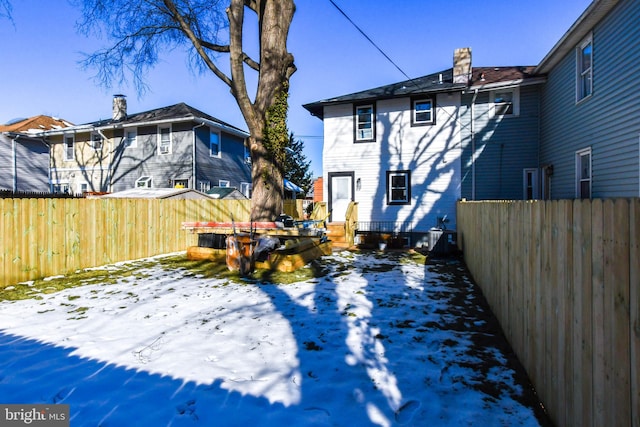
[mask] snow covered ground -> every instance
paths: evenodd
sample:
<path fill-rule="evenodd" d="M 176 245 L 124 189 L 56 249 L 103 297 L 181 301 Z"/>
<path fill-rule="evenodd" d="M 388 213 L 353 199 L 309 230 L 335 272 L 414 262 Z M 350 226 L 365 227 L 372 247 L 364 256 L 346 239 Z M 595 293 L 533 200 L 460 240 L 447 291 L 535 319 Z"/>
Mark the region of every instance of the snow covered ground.
<path fill-rule="evenodd" d="M 35 292 L 31 299 L 0 302 L 0 403 L 69 403 L 72 426 L 396 426 L 540 426 L 523 387 L 504 346 L 486 345 L 499 339 L 490 315 L 480 304 L 477 292 L 457 261 L 421 264 L 404 254 L 353 253 L 340 252 L 313 263 L 300 272 L 302 280 L 286 284 L 264 279 L 239 280 L 229 275 L 202 274 L 202 266 L 192 269 L 182 253 L 97 268 L 101 278 L 53 293 Z M 72 281 L 73 276 L 52 281 Z"/>

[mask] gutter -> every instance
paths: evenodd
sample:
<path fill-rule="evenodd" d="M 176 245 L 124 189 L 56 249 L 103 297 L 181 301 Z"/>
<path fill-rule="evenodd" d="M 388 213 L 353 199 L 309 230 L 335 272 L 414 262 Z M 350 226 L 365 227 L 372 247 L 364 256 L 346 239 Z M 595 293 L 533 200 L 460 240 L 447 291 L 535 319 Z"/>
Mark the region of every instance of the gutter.
<path fill-rule="evenodd" d="M 204 121 L 201 124 L 197 125 L 192 128 L 192 136 L 193 140 L 192 149 L 192 183 L 191 188 L 195 190 L 196 190 L 196 177 L 197 179 L 196 172 L 196 144 L 197 140 L 196 135 L 196 129 L 205 125 Z"/>
<path fill-rule="evenodd" d="M 20 135 L 16 133 L 14 138 L 10 138 L 12 139 L 12 187 L 13 194 L 17 192 L 17 153 L 16 142 Z"/>
<path fill-rule="evenodd" d="M 476 99 L 478 94 L 478 90 L 476 87 L 471 103 L 471 118 L 470 122 L 471 140 L 471 145 L 472 149 L 471 156 L 472 180 L 472 187 L 471 198 L 472 202 L 476 198 L 475 193 L 476 182 L 475 165 L 475 159 L 476 155 L 475 150 L 475 130 L 474 121 L 475 117 L 474 114 L 474 110 Z"/>
<path fill-rule="evenodd" d="M 241 130 L 222 123 L 217 122 L 204 118 L 192 116 L 179 118 L 147 121 L 143 122 L 132 122 L 113 124 L 104 126 L 82 125 L 64 128 L 53 131 L 48 131 L 38 134 L 38 136 L 49 135 L 63 135 L 70 132 L 76 133 L 83 132 L 89 132 L 100 129 L 104 130 L 111 129 L 122 129 L 130 127 L 138 127 L 149 126 L 173 123 L 178 123 L 194 121 L 204 123 L 208 125 L 222 129 L 229 133 L 239 137 L 246 138 L 250 136 L 250 133 Z"/>

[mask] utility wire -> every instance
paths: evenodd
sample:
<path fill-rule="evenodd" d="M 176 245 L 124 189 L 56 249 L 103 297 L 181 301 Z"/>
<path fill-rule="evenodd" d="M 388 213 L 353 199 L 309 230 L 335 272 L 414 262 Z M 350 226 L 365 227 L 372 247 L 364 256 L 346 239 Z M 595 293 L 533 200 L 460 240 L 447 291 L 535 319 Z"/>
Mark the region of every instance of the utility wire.
<path fill-rule="evenodd" d="M 352 20 L 333 0 L 329 0 L 330 3 L 350 22 L 369 42 L 392 64 L 408 79 L 406 80 L 411 80 L 411 78 L 391 59 L 372 39 Z"/>

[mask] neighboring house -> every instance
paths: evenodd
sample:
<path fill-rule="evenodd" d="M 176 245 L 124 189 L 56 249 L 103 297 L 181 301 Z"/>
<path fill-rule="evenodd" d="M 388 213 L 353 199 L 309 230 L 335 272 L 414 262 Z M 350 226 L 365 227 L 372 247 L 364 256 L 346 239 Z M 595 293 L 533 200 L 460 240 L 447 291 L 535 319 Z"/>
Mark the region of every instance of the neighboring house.
<path fill-rule="evenodd" d="M 50 192 L 49 181 L 49 169 L 50 155 L 49 146 L 42 138 L 34 136 L 46 130 L 63 128 L 73 125 L 67 121 L 49 116 L 40 115 L 26 119 L 16 120 L 9 124 L 0 126 L 0 189 L 9 190 L 13 192 L 39 192 L 46 193 Z"/>
<path fill-rule="evenodd" d="M 537 167 L 538 86 L 545 80 L 532 75 L 533 67 L 505 67 L 471 68 L 471 49 L 457 49 L 454 55 L 454 68 L 411 80 L 304 105 L 306 109 L 324 121 L 323 163 L 324 167 L 324 193 L 331 212 L 331 221 L 343 221 L 349 201 L 358 201 L 359 228 L 381 229 L 419 234 L 445 222 L 455 226 L 455 203 L 462 197 L 488 198 L 523 197 L 523 169 Z M 530 130 L 532 135 L 520 136 L 520 126 Z"/>
<path fill-rule="evenodd" d="M 456 49 L 453 68 L 407 81 L 307 104 L 305 108 L 324 121 L 324 195 L 331 211 L 331 221 L 343 221 L 349 201 L 357 201 L 359 226 L 398 231 L 423 232 L 449 218 L 449 226 L 455 227 L 455 200 L 605 197 L 632 197 L 640 195 L 640 94 L 635 87 L 635 73 L 640 56 L 640 2 L 632 0 L 595 0 L 538 66 L 514 67 L 471 67 L 471 49 Z"/>
<path fill-rule="evenodd" d="M 251 177 L 247 150 L 245 143 L 248 133 L 183 103 L 129 115 L 126 110 L 126 99 L 121 95 L 115 95 L 113 101 L 113 118 L 60 130 L 47 132 L 43 135 L 52 147 L 51 181 L 54 191 L 62 191 L 68 188 L 72 192 L 116 192 L 133 188 L 189 188 L 204 192 L 215 186 L 224 186 L 237 188 L 246 195 L 250 195 Z"/>
<path fill-rule="evenodd" d="M 640 2 L 636 0 L 595 0 L 585 11 L 536 68 L 536 72 L 545 74 L 548 79 L 542 90 L 542 108 L 540 162 L 542 173 L 541 188 L 544 198 L 583 198 L 640 197 L 640 93 L 636 81 L 640 60 Z"/>

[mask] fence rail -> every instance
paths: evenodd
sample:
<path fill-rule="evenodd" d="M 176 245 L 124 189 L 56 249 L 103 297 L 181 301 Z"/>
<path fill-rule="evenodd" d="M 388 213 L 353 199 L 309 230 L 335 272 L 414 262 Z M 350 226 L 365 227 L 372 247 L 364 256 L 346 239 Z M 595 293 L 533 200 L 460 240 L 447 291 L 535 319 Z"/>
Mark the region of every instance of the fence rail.
<path fill-rule="evenodd" d="M 527 371 L 551 417 L 558 426 L 640 426 L 640 199 L 617 199 L 613 200 L 540 201 L 532 202 L 459 202 L 457 208 L 458 241 L 472 275 L 483 291 L 511 344 Z"/>
<path fill-rule="evenodd" d="M 189 246 L 197 244 L 197 236 L 182 229 L 181 224 L 186 221 L 227 221 L 232 217 L 237 221 L 249 221 L 250 200 L 174 200 L 118 199 L 0 199 L 0 288 L 23 281 L 71 272 L 79 269 L 184 250 Z M 285 212 L 295 217 L 302 211 L 302 201 L 285 201 Z"/>

